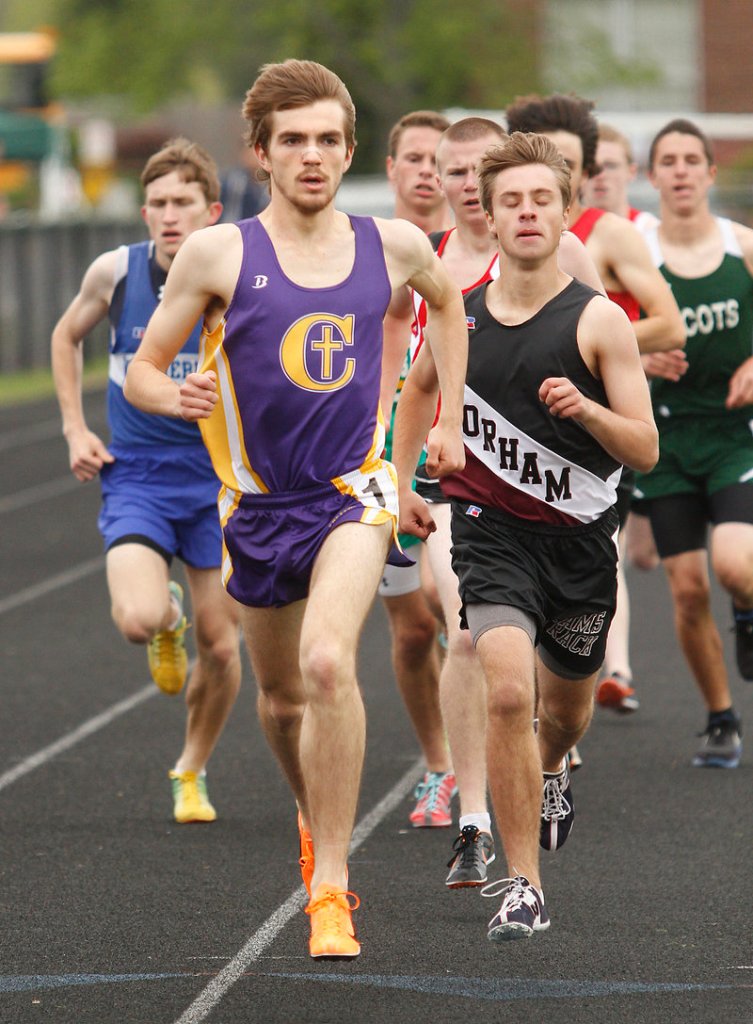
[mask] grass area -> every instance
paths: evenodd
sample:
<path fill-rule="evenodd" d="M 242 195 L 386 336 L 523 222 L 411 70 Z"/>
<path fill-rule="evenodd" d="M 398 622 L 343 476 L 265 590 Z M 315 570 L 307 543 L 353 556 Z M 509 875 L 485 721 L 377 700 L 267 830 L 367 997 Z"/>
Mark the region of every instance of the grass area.
<path fill-rule="evenodd" d="M 55 394 L 51 371 L 47 368 L 0 375 L 0 408 L 50 397 Z M 84 389 L 101 386 L 107 381 L 107 358 L 105 357 L 87 364 L 84 371 Z"/>

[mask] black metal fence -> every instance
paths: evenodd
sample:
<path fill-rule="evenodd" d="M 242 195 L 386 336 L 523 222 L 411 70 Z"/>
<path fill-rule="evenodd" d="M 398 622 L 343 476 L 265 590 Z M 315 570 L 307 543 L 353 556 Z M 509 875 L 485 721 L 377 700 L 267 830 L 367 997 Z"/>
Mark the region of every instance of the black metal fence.
<path fill-rule="evenodd" d="M 0 223 L 0 374 L 48 366 L 50 334 L 55 323 L 76 293 L 85 270 L 97 255 L 120 244 L 137 242 L 148 237 L 142 220 L 121 221 L 89 220 L 51 224 L 7 221 Z M 390 217 L 394 197 L 383 178 L 345 179 L 338 197 L 338 206 L 348 212 Z M 711 196 L 713 212 L 753 225 L 753 189 L 747 179 L 738 183 L 715 189 Z M 85 358 L 91 360 L 107 352 L 107 328 L 101 323 L 84 346 Z M 645 182 L 633 198 L 637 206 L 656 211 L 656 194 Z"/>
<path fill-rule="evenodd" d="M 50 224 L 9 222 L 0 224 L 0 373 L 10 373 L 25 369 L 49 366 L 50 334 L 57 320 L 77 292 L 84 272 L 96 256 L 123 243 L 131 243 L 146 238 L 145 225 L 139 220 L 121 222 L 96 220 Z M 107 325 L 101 324 L 85 347 L 85 358 L 90 359 L 103 355 L 107 349 Z"/>

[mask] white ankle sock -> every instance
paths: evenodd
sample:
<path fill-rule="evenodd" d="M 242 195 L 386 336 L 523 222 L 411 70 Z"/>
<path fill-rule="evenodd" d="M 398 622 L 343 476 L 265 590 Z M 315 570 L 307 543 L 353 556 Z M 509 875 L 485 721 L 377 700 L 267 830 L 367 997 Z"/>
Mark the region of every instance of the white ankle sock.
<path fill-rule="evenodd" d="M 479 831 L 491 833 L 491 821 L 489 813 L 473 813 L 475 814 L 462 815 L 459 820 L 460 830 L 469 825 L 477 826 Z"/>

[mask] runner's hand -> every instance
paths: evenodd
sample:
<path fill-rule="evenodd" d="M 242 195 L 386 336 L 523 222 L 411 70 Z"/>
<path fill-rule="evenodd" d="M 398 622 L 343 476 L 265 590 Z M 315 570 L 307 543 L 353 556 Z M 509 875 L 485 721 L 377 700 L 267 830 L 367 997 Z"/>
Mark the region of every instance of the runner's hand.
<path fill-rule="evenodd" d="M 100 438 L 90 430 L 86 429 L 67 435 L 69 450 L 69 462 L 71 470 L 76 478 L 81 482 L 88 482 L 96 477 L 104 464 L 115 462 L 114 458 Z"/>
<path fill-rule="evenodd" d="M 725 404 L 727 409 L 737 409 L 753 403 L 753 356 L 740 365 L 732 376 L 730 380 L 727 398 Z"/>
<path fill-rule="evenodd" d="M 179 389 L 179 414 L 184 420 L 191 421 L 208 418 L 219 398 L 217 392 L 216 375 L 213 370 L 202 373 L 189 373 Z"/>
<path fill-rule="evenodd" d="M 441 420 L 429 432 L 426 444 L 427 453 L 426 470 L 429 476 L 433 478 L 440 478 L 454 472 L 462 470 L 465 465 L 465 453 L 462 437 L 459 431 L 451 431 L 444 427 Z"/>
<path fill-rule="evenodd" d="M 576 420 L 582 419 L 587 413 L 589 401 L 567 377 L 545 378 L 539 389 L 539 399 L 546 404 L 551 415 L 560 418 L 572 418 Z"/>
<path fill-rule="evenodd" d="M 429 506 L 416 492 L 409 490 L 400 495 L 400 513 L 399 528 L 402 532 L 416 536 L 422 540 L 426 540 L 429 535 L 436 530 L 436 524 L 431 514 Z"/>
<path fill-rule="evenodd" d="M 641 355 L 641 361 L 647 378 L 662 378 L 676 383 L 687 370 L 688 366 L 687 357 L 682 349 L 675 349 L 663 352 L 646 353 Z"/>

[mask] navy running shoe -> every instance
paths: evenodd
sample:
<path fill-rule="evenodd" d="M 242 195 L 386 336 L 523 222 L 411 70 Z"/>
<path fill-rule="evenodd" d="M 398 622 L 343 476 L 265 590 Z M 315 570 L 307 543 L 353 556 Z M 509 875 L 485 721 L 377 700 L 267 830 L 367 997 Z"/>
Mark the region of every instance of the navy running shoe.
<path fill-rule="evenodd" d="M 505 892 L 500 909 L 488 924 L 488 937 L 490 941 L 500 942 L 522 938 L 530 938 L 534 931 L 542 931 L 549 928 L 550 920 L 544 904 L 543 894 L 523 876 L 518 875 L 514 878 L 500 880 L 485 887 L 482 891 L 482 896 L 493 897 Z"/>
<path fill-rule="evenodd" d="M 540 846 L 547 850 L 559 849 L 567 839 L 574 823 L 574 810 L 567 757 L 560 772 L 554 773 L 544 772 L 544 783 L 541 815 Z"/>

